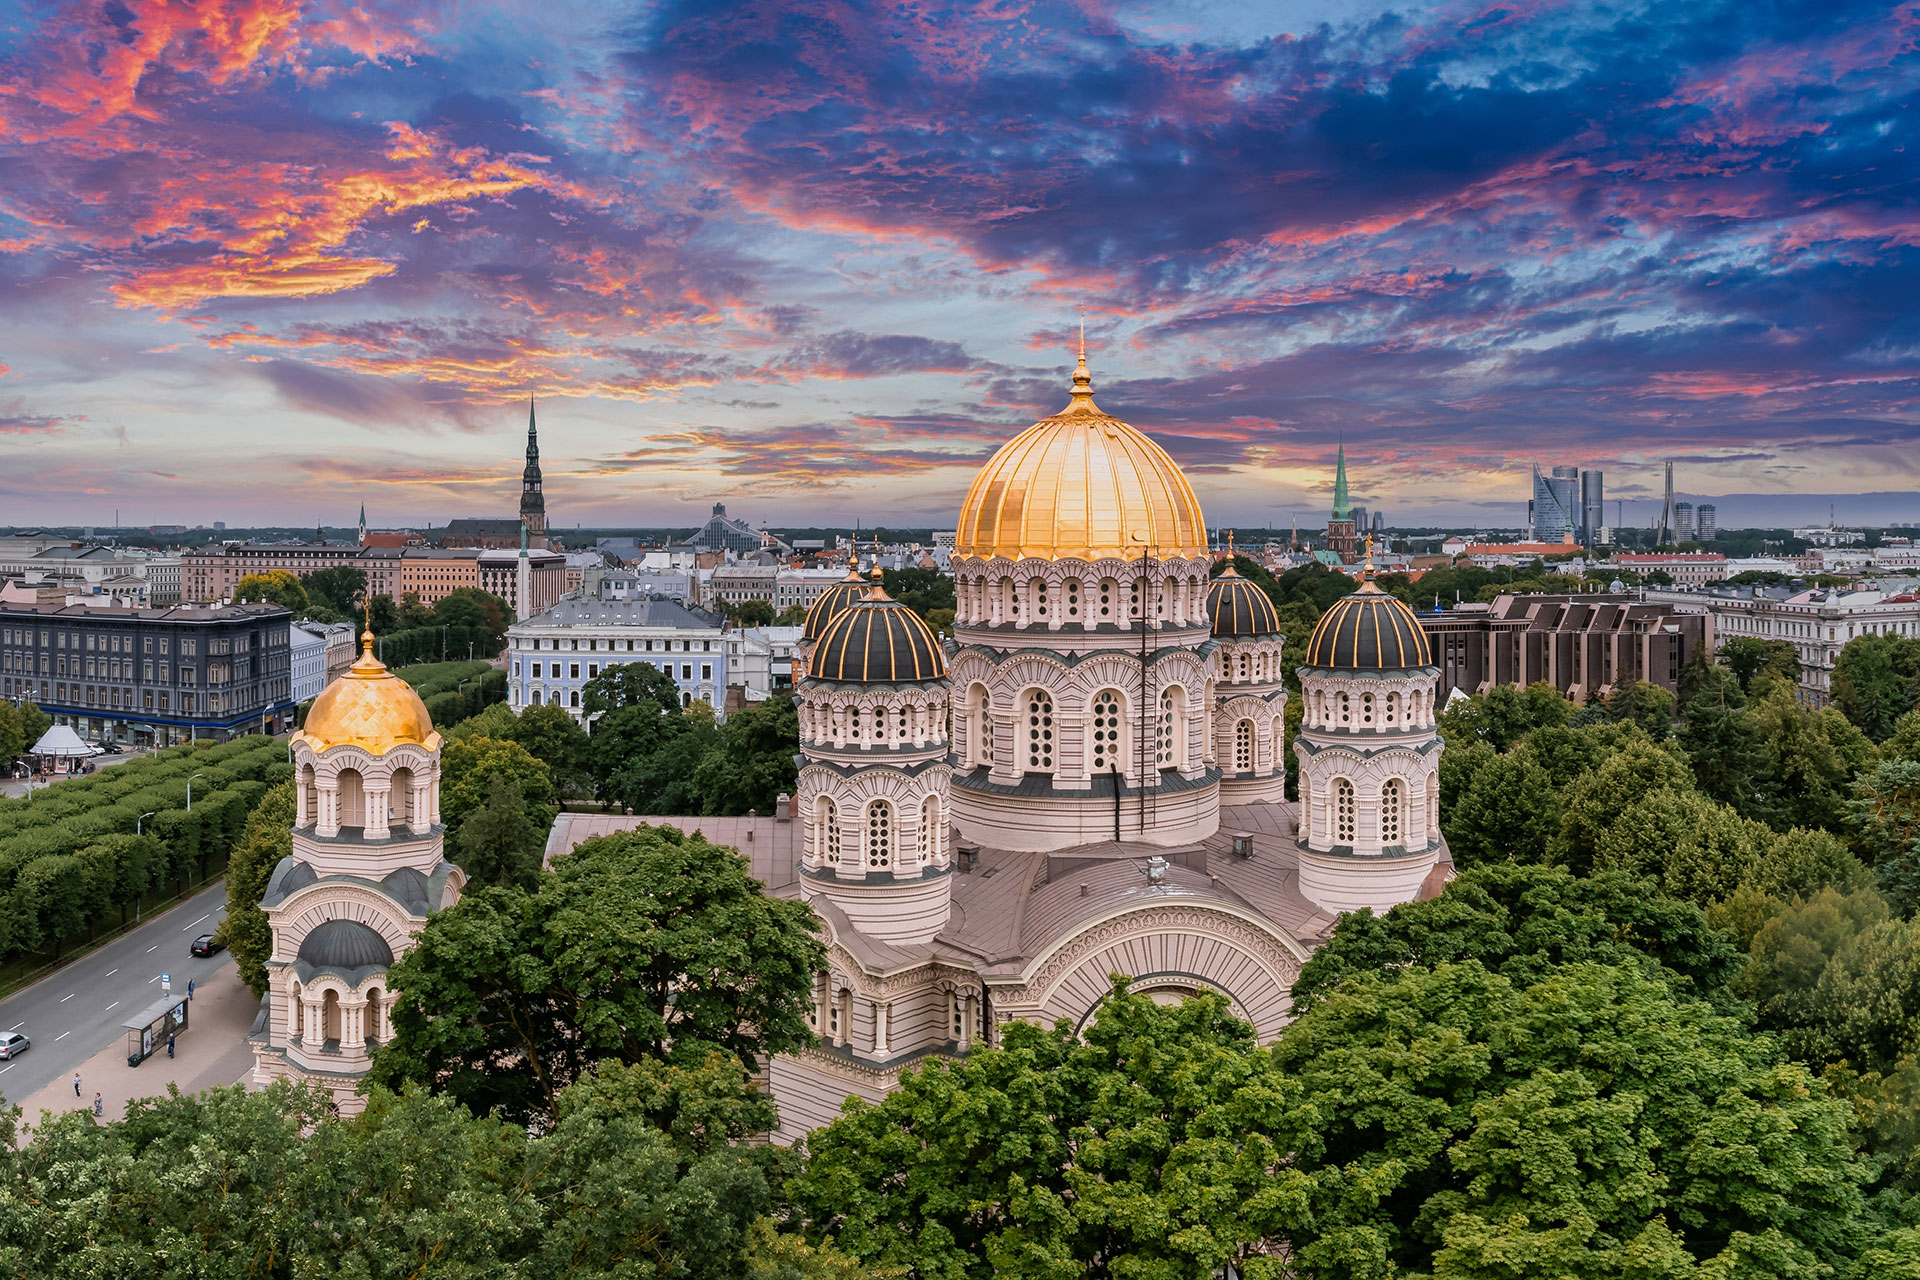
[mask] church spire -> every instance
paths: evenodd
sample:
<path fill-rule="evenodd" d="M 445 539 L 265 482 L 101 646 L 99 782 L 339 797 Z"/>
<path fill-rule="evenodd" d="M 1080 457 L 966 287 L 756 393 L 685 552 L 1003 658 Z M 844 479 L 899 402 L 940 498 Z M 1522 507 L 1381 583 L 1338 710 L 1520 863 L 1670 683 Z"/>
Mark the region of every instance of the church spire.
<path fill-rule="evenodd" d="M 528 428 L 520 512 L 521 519 L 529 534 L 538 541 L 540 546 L 545 547 L 546 519 L 535 415 L 534 399 L 530 395 Z"/>
<path fill-rule="evenodd" d="M 1344 458 L 1344 444 L 1342 441 L 1338 449 L 1333 509 L 1331 515 L 1334 520 L 1349 520 L 1351 516 L 1351 508 L 1347 475 Z"/>

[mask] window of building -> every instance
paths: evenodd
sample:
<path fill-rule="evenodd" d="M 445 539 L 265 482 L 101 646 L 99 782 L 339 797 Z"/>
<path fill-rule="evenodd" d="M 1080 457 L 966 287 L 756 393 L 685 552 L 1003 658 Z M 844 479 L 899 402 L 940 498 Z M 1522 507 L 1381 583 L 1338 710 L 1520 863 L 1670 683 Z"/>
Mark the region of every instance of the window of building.
<path fill-rule="evenodd" d="M 681 680 L 691 681 L 693 677 L 693 667 L 691 663 L 681 665 Z"/>
<path fill-rule="evenodd" d="M 1255 753 L 1255 729 L 1252 721 L 1243 719 L 1237 723 L 1235 730 L 1234 755 L 1234 767 L 1236 772 L 1247 773 L 1254 769 Z"/>
<path fill-rule="evenodd" d="M 1400 779 L 1390 779 L 1383 784 L 1381 793 L 1380 842 L 1383 846 L 1400 845 L 1403 840 L 1404 787 Z"/>
<path fill-rule="evenodd" d="M 831 799 L 822 795 L 816 802 L 816 845 L 819 857 L 826 862 L 838 864 L 840 858 L 840 834 L 836 803 Z"/>
<path fill-rule="evenodd" d="M 701 666 L 701 679 L 709 682 L 712 678 L 712 664 L 704 662 Z"/>
<path fill-rule="evenodd" d="M 929 795 L 923 802 L 921 809 L 918 846 L 919 863 L 924 867 L 932 864 L 938 857 L 940 845 L 940 810 L 938 797 Z"/>
<path fill-rule="evenodd" d="M 1355 792 L 1352 783 L 1345 779 L 1337 779 L 1334 784 L 1334 838 L 1336 843 L 1351 846 L 1355 839 Z"/>
<path fill-rule="evenodd" d="M 569 695 L 569 705 L 577 709 L 580 705 L 580 691 L 577 689 L 572 689 Z"/>
<path fill-rule="evenodd" d="M 1090 769 L 1093 774 L 1107 773 L 1122 765 L 1122 741 L 1121 703 L 1118 693 L 1110 688 L 1099 692 L 1093 700 L 1091 715 L 1091 746 Z"/>
<path fill-rule="evenodd" d="M 1054 707 L 1049 693 L 1037 688 L 1028 691 L 1025 699 L 1027 718 L 1027 741 L 1026 768 L 1031 771 L 1052 771 L 1054 764 Z"/>
<path fill-rule="evenodd" d="M 874 800 L 867 807 L 867 864 L 869 869 L 884 869 L 891 866 L 892 854 L 892 809 L 890 804 L 883 800 Z"/>

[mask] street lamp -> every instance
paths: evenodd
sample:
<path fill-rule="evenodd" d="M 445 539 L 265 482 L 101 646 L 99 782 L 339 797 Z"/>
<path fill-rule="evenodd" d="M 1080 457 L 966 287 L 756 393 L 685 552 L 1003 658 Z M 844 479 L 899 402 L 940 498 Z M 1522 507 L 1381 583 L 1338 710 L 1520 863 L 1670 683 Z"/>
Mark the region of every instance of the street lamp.
<path fill-rule="evenodd" d="M 192 775 L 187 781 L 187 799 L 186 812 L 191 814 L 191 784 L 193 780 L 204 775 L 203 772 Z"/>
<path fill-rule="evenodd" d="M 142 835 L 142 825 L 145 817 L 150 816 L 155 816 L 155 811 L 150 811 L 137 817 L 136 824 L 136 836 Z"/>

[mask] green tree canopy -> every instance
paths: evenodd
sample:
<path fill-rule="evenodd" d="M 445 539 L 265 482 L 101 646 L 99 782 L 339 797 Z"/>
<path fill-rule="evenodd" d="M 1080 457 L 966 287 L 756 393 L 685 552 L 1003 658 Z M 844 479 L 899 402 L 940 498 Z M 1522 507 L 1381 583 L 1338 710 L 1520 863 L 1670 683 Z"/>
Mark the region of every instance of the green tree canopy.
<path fill-rule="evenodd" d="M 1743 636 L 1730 639 L 1721 644 L 1717 653 L 1718 661 L 1731 671 L 1743 692 L 1752 692 L 1755 679 L 1762 671 L 1769 671 L 1789 684 L 1797 684 L 1801 666 L 1795 646 L 1786 641 Z"/>
<path fill-rule="evenodd" d="M 794 792 L 798 778 L 794 758 L 799 749 L 799 730 L 796 704 L 790 695 L 783 694 L 737 709 L 718 730 L 717 742 L 703 754 L 693 780 L 704 814 L 738 815 L 753 810 L 763 814 L 772 814 L 777 796 Z"/>
<path fill-rule="evenodd" d="M 271 927 L 260 904 L 275 869 L 283 859 L 291 856 L 291 831 L 297 814 L 294 782 L 288 781 L 269 790 L 249 817 L 241 837 L 231 851 L 226 872 L 227 914 L 215 933 L 233 954 L 239 975 L 257 997 L 264 994 L 269 984 L 264 962 L 271 956 Z"/>
<path fill-rule="evenodd" d="M 1898 719 L 1916 708 L 1916 690 L 1920 688 L 1920 638 L 1868 633 L 1848 641 L 1835 660 L 1831 681 L 1832 705 L 1876 743 L 1890 735 Z"/>
<path fill-rule="evenodd" d="M 546 832 L 529 821 L 522 782 L 497 772 L 489 776 L 489 794 L 485 803 L 469 812 L 455 833 L 455 859 L 468 876 L 471 884 L 531 885 L 539 870 Z"/>
<path fill-rule="evenodd" d="M 549 704 L 526 708 L 503 736 L 510 738 L 547 766 L 558 792 L 590 782 L 589 752 L 590 746 L 588 734 L 565 708 Z"/>
<path fill-rule="evenodd" d="M 712 1049 L 723 1050 L 751 1071 L 772 1054 L 811 1043 L 807 1020 L 813 982 L 826 957 L 805 903 L 768 897 L 740 855 L 669 828 L 643 828 L 585 842 L 538 875 L 532 889 L 484 888 L 430 918 L 416 945 L 394 968 L 394 1037 L 375 1057 L 374 1079 L 392 1086 L 413 1080 L 456 1099 L 477 1113 L 498 1112 L 516 1123 L 548 1124 L 556 1117 L 560 1092 L 602 1059 L 700 1061 Z"/>
<path fill-rule="evenodd" d="M 476 736 L 446 743 L 441 756 L 441 819 L 447 830 L 458 831 L 469 815 L 484 805 L 492 792 L 492 778 L 498 774 L 519 783 L 522 789 L 528 822 L 543 833 L 551 826 L 558 809 L 551 801 L 553 786 L 548 767 L 515 741 Z"/>
<path fill-rule="evenodd" d="M 681 707 L 678 686 L 660 668 L 649 662 L 633 662 L 603 667 L 600 675 L 588 681 L 583 690 L 582 708 L 590 718 L 618 708 L 651 706 L 664 714 L 679 714 Z"/>
<path fill-rule="evenodd" d="M 311 602 L 324 605 L 334 612 L 347 617 L 358 617 L 367 588 L 366 574 L 362 569 L 349 566 L 340 566 L 313 571 L 301 576 L 300 582 Z"/>
<path fill-rule="evenodd" d="M 308 596 L 298 576 L 287 570 L 271 570 L 264 573 L 244 575 L 235 588 L 234 598 L 236 602 L 266 602 L 282 606 L 299 615 L 307 610 L 309 603 Z"/>
<path fill-rule="evenodd" d="M 476 588 L 462 587 L 451 591 L 433 606 L 427 624 L 454 627 L 483 628 L 497 638 L 503 636 L 515 620 L 513 609 L 500 597 Z"/>

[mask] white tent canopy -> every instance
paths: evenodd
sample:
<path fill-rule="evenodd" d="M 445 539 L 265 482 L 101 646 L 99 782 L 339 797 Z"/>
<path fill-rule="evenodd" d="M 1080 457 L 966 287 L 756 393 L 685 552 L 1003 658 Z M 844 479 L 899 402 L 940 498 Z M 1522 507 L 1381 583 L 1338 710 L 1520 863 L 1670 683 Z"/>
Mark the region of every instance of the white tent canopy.
<path fill-rule="evenodd" d="M 70 727 L 56 724 L 47 730 L 31 750 L 31 754 L 56 757 L 87 757 L 100 754 L 99 750 L 86 744 Z"/>

